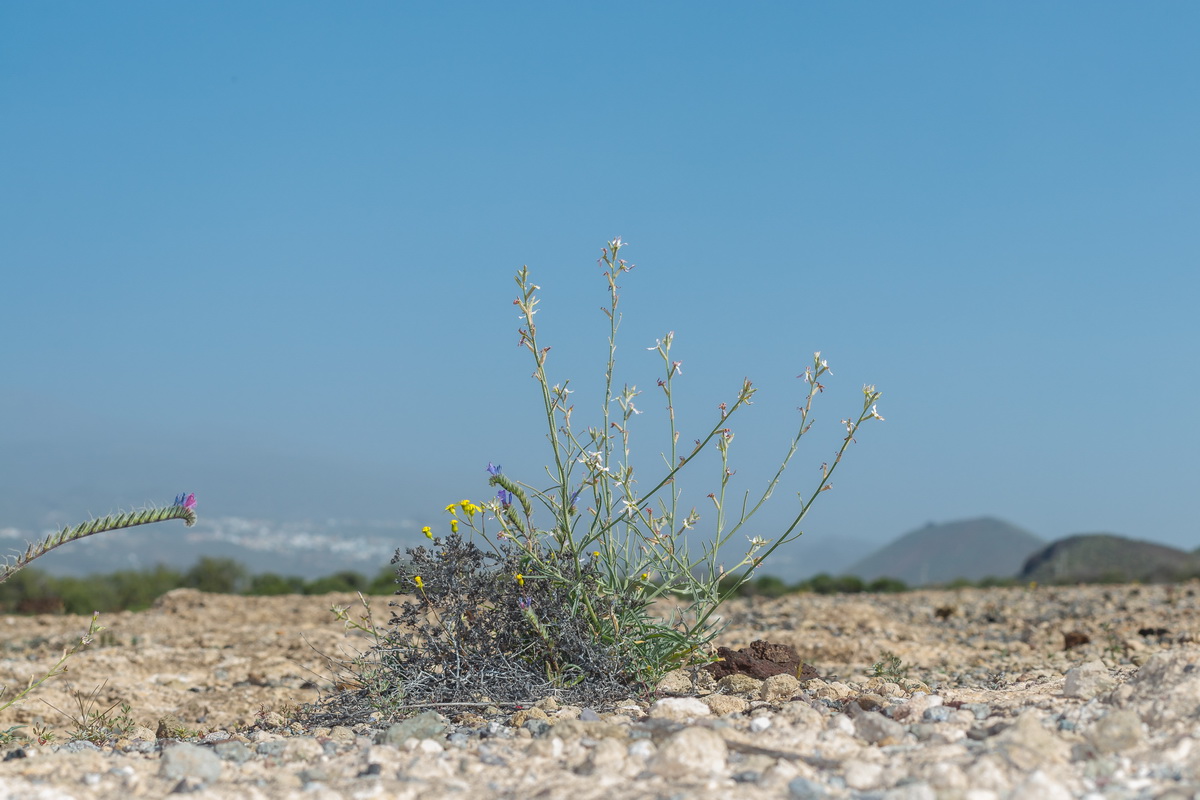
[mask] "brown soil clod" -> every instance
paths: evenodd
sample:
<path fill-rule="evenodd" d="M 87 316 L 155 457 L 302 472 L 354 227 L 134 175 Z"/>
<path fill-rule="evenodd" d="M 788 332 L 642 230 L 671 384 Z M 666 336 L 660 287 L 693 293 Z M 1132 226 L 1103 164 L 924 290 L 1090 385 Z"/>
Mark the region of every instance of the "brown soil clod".
<path fill-rule="evenodd" d="M 790 674 L 803 681 L 819 677 L 815 669 L 810 665 L 802 663 L 794 646 L 770 642 L 763 640 L 756 640 L 747 647 L 735 651 L 727 647 L 719 647 L 717 651 L 720 660 L 704 666 L 717 680 L 732 674 L 744 674 L 760 680 L 779 674 Z"/>

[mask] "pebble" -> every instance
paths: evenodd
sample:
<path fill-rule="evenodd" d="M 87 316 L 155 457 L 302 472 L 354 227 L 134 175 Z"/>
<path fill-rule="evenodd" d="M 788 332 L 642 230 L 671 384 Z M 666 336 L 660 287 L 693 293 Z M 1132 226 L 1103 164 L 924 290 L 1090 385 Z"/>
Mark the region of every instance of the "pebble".
<path fill-rule="evenodd" d="M 727 749 L 725 742 L 716 732 L 705 728 L 688 727 L 670 736 L 659 748 L 653 762 L 652 769 L 658 774 L 668 778 L 680 778 L 695 775 L 705 775 L 724 771 L 726 767 Z"/>
<path fill-rule="evenodd" d="M 447 730 L 447 724 L 440 715 L 433 711 L 424 711 L 409 719 L 391 725 L 379 736 L 379 743 L 399 745 L 409 738 L 424 739 L 437 737 Z"/>
<path fill-rule="evenodd" d="M 212 750 L 187 743 L 179 743 L 166 749 L 161 756 L 159 771 L 160 776 L 169 780 L 196 779 L 204 783 L 212 783 L 218 780 L 222 771 L 222 762 Z"/>
<path fill-rule="evenodd" d="M 708 717 L 711 713 L 709 706 L 695 697 L 672 697 L 659 700 L 652 704 L 649 710 L 649 717 L 685 721 L 689 719 Z"/>

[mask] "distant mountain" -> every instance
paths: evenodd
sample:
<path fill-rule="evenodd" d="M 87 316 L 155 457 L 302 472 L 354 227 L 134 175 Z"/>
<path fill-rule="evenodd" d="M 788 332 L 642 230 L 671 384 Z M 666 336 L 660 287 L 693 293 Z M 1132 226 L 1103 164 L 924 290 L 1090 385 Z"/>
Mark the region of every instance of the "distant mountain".
<path fill-rule="evenodd" d="M 845 572 L 869 581 L 884 577 L 897 578 L 913 586 L 944 583 L 960 578 L 976 580 L 991 576 L 1004 577 L 1015 575 L 1021 568 L 1028 556 L 1044 546 L 1045 541 L 1031 533 L 999 519 L 985 517 L 941 524 L 928 523 L 925 527 L 912 531 L 848 567 Z"/>
<path fill-rule="evenodd" d="M 865 552 L 876 546 L 873 542 L 852 537 L 823 537 L 806 535 L 775 552 L 768 560 L 759 575 L 771 575 L 790 583 L 796 583 L 822 573 L 837 575 L 845 574 L 846 568 Z"/>
<path fill-rule="evenodd" d="M 1177 580 L 1200 573 L 1200 556 L 1167 546 L 1106 533 L 1074 535 L 1054 542 L 1030 556 L 1019 573 L 1020 579 L 1045 583 L 1067 583 L 1109 581 L 1132 581 L 1157 582 Z"/>

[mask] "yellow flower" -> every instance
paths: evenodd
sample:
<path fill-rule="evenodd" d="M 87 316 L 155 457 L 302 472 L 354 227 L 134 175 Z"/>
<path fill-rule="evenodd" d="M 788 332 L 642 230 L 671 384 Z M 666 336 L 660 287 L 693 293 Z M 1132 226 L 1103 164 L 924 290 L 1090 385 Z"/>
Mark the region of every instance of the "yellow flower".
<path fill-rule="evenodd" d="M 649 580 L 651 574 L 647 573 L 642 573 L 641 576 L 642 580 Z"/>
<path fill-rule="evenodd" d="M 600 551 L 592 551 L 592 557 L 598 559 L 600 556 Z"/>
<path fill-rule="evenodd" d="M 514 577 L 519 586 L 524 586 L 525 582 L 525 579 L 523 575 L 517 572 Z"/>
<path fill-rule="evenodd" d="M 458 533 L 458 519 L 451 519 L 450 524 L 451 529 L 452 533 Z"/>
<path fill-rule="evenodd" d="M 445 507 L 445 511 L 446 511 L 452 515 L 454 515 L 459 504 L 457 503 L 451 503 Z"/>
<path fill-rule="evenodd" d="M 413 578 L 414 583 L 419 590 L 423 590 L 423 582 L 422 577 L 418 575 Z"/>
<path fill-rule="evenodd" d="M 472 517 L 482 509 L 469 500 L 465 499 L 460 501 L 459 505 L 465 514 L 470 518 Z"/>
<path fill-rule="evenodd" d="M 430 526 L 426 526 L 421 529 L 423 533 L 428 539 L 433 539 L 432 531 Z"/>

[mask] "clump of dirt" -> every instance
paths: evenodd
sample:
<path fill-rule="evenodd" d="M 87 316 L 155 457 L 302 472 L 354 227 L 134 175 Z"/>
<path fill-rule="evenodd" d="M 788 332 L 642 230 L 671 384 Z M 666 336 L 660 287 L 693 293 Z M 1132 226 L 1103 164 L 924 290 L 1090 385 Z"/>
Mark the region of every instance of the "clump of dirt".
<path fill-rule="evenodd" d="M 718 647 L 717 653 L 720 659 L 703 667 L 717 680 L 732 674 L 744 674 L 756 679 L 763 680 L 774 675 L 789 674 L 804 680 L 819 677 L 816 668 L 802 662 L 794 646 L 761 640 L 756 640 L 747 647 L 736 650 L 726 647 Z"/>

